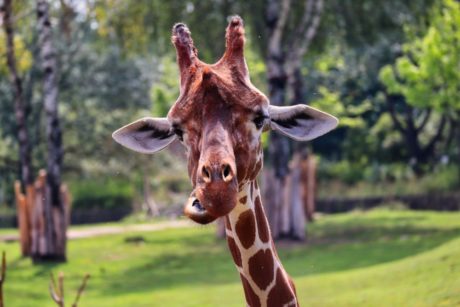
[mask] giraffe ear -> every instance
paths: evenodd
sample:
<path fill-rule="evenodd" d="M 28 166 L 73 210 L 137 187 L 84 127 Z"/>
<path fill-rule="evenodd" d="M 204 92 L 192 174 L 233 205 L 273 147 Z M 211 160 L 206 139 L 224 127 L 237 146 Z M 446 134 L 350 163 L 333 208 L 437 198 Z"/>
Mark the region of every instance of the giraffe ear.
<path fill-rule="evenodd" d="M 127 125 L 115 131 L 112 135 L 113 139 L 120 144 L 130 149 L 141 153 L 152 154 L 166 147 L 176 139 L 176 135 L 172 132 L 171 125 L 167 119 L 168 118 L 155 118 L 145 117 Z"/>
<path fill-rule="evenodd" d="M 306 105 L 282 106 L 283 107 L 270 105 L 268 110 L 270 115 L 271 122 L 270 125 L 273 130 L 276 130 L 284 134 L 297 141 L 309 141 L 327 133 L 335 128 L 338 123 L 338 119 L 331 115 Z"/>

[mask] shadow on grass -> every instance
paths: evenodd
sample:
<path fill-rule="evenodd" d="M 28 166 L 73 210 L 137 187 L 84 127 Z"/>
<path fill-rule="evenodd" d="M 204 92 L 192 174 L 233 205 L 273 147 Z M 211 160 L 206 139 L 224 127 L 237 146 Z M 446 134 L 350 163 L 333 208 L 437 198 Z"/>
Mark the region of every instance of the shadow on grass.
<path fill-rule="evenodd" d="M 289 274 L 295 277 L 300 276 L 334 272 L 366 267 L 406 258 L 432 249 L 460 235 L 460 228 L 442 229 L 431 227 L 417 227 L 411 224 L 424 217 L 378 218 L 372 221 L 366 220 L 359 222 L 351 220 L 334 225 L 327 223 L 312 226 L 307 244 L 287 249 L 280 249 L 279 254 Z M 110 276 L 110 280 L 104 280 L 98 289 L 104 295 L 151 291 L 181 287 L 192 287 L 239 282 L 239 278 L 224 241 L 216 242 L 211 233 L 188 235 L 184 238 L 176 237 L 174 243 L 181 247 L 174 251 L 165 249 L 164 252 L 114 275 Z M 148 239 L 147 243 L 152 248 L 163 249 L 165 244 L 172 244 L 169 239 Z"/>
<path fill-rule="evenodd" d="M 460 228 L 456 229 L 441 230 L 434 228 L 423 228 L 397 227 L 390 228 L 384 227 L 380 228 L 370 227 L 355 227 L 340 232 L 336 232 L 334 237 L 324 236 L 313 238 L 310 245 L 306 247 L 297 247 L 290 250 L 280 250 L 280 256 L 288 272 L 293 276 L 300 276 L 342 271 L 376 265 L 398 260 L 431 250 L 455 238 L 460 236 Z"/>

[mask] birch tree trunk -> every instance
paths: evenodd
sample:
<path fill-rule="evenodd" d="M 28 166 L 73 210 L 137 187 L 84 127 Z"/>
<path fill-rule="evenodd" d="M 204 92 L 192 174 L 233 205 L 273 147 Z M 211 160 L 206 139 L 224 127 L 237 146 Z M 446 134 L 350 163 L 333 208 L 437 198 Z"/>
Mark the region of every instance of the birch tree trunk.
<path fill-rule="evenodd" d="M 17 208 L 18 224 L 20 232 L 21 250 L 22 255 L 26 256 L 30 255 L 30 224 L 29 213 L 27 209 L 26 202 L 32 196 L 31 194 L 33 179 L 32 174 L 31 147 L 27 125 L 27 119 L 28 115 L 26 106 L 22 80 L 17 69 L 14 41 L 14 30 L 12 16 L 12 0 L 4 0 L 3 5 L 0 9 L 6 41 L 6 56 L 8 69 L 10 74 L 11 84 L 13 95 L 16 124 L 19 147 L 20 176 L 22 184 L 18 183 L 14 185 L 16 193 L 22 194 L 22 187 L 25 187 L 26 195 L 16 199 Z"/>
<path fill-rule="evenodd" d="M 155 217 L 159 215 L 159 211 L 158 206 L 156 202 L 152 196 L 150 188 L 150 179 L 146 172 L 144 172 L 143 179 L 143 192 L 144 204 L 146 211 L 147 216 L 150 218 Z"/>
<path fill-rule="evenodd" d="M 4 0 L 1 8 L 1 12 L 3 16 L 3 27 L 5 32 L 6 44 L 6 51 L 7 65 L 9 70 L 14 100 L 14 105 L 17 128 L 17 134 L 19 145 L 20 169 L 22 185 L 25 186 L 32 184 L 33 180 L 31 161 L 31 149 L 27 127 L 27 115 L 24 98 L 22 79 L 19 75 L 17 68 L 14 41 L 14 30 L 12 16 L 12 0 Z"/>
<path fill-rule="evenodd" d="M 267 7 L 265 20 L 269 35 L 267 59 L 267 75 L 270 104 L 281 106 L 285 104 L 286 96 L 287 76 L 285 70 L 285 54 L 282 47 L 283 32 L 290 10 L 290 0 L 285 0 L 281 1 L 269 1 Z M 275 195 L 284 195 L 285 178 L 289 172 L 288 167 L 288 163 L 290 155 L 290 147 L 289 140 L 279 134 L 270 134 L 270 140 L 268 150 L 268 156 L 273 172 L 265 171 L 267 177 L 265 181 L 266 187 L 264 190 L 269 193 L 271 197 L 264 196 L 266 212 L 272 232 L 272 235 L 275 239 L 279 237 L 282 231 L 283 221 L 283 212 L 286 212 L 286 204 L 283 200 L 283 197 L 272 197 Z"/>
<path fill-rule="evenodd" d="M 301 157 L 299 153 L 295 153 L 290 163 L 290 173 L 288 177 L 285 192 L 286 194 L 285 201 L 289 209 L 287 213 L 288 219 L 288 225 L 286 225 L 286 235 L 291 239 L 304 241 L 306 237 L 306 222 L 302 197 L 303 195 L 302 190 L 303 186 L 301 180 Z"/>
<path fill-rule="evenodd" d="M 294 34 L 288 38 L 286 25 L 290 12 L 291 0 L 269 0 L 267 6 L 265 21 L 268 31 L 267 74 L 270 104 L 281 106 L 287 104 L 288 91 L 292 90 L 293 103 L 303 103 L 303 84 L 300 70 L 303 58 L 317 32 L 321 17 L 323 6 L 323 0 L 305 0 L 304 5 L 304 11 L 298 23 L 294 29 Z M 281 204 L 277 203 L 278 199 L 266 197 L 265 205 L 268 218 L 274 238 L 285 237 L 303 240 L 305 231 L 305 219 L 296 218 L 300 215 L 304 218 L 304 211 L 302 199 L 302 191 L 299 181 L 301 177 L 295 174 L 291 176 L 288 163 L 292 153 L 289 139 L 274 132 L 271 136 L 268 150 L 269 160 L 274 172 L 274 178 L 267 178 L 266 182 L 270 185 L 265 190 L 272 194 L 281 195 Z"/>
<path fill-rule="evenodd" d="M 58 110 L 57 59 L 52 39 L 52 30 L 49 13 L 49 3 L 45 0 L 36 0 L 37 26 L 39 41 L 41 64 L 43 71 L 43 92 L 44 106 L 46 118 L 46 133 L 48 150 L 46 179 L 45 198 L 43 205 L 44 225 L 45 230 L 44 237 L 43 248 L 32 250 L 32 257 L 35 261 L 48 260 L 66 261 L 66 231 L 67 227 L 66 208 L 64 200 L 61 194 L 61 171 L 63 154 L 61 130 L 59 121 Z"/>

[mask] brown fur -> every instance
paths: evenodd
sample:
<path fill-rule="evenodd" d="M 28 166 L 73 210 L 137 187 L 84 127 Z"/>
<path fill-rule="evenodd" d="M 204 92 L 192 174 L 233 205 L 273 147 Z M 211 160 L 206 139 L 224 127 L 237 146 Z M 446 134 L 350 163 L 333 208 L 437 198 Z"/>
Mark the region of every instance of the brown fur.
<path fill-rule="evenodd" d="M 267 305 L 268 306 L 283 306 L 288 303 L 294 299 L 293 293 L 289 287 L 289 283 L 288 285 L 283 278 L 282 273 L 278 268 L 276 276 L 276 283 L 275 287 L 271 290 L 268 296 Z"/>
<path fill-rule="evenodd" d="M 227 242 L 231 253 L 235 263 L 238 267 L 241 267 L 242 265 L 241 253 L 236 245 L 235 241 L 233 238 L 229 237 L 227 237 Z"/>
<path fill-rule="evenodd" d="M 269 241 L 270 237 L 268 224 L 262 206 L 259 195 L 257 196 L 255 200 L 255 211 L 257 223 L 258 232 L 260 240 L 265 243 Z"/>
<path fill-rule="evenodd" d="M 244 276 L 240 274 L 240 278 L 241 278 L 245 294 L 246 300 L 247 302 L 250 307 L 260 307 L 261 305 L 260 299 L 259 298 L 254 291 L 247 280 Z"/>
<path fill-rule="evenodd" d="M 253 256 L 249 260 L 249 271 L 252 278 L 259 288 L 263 290 L 267 288 L 268 285 L 272 282 L 274 273 L 274 260 L 273 255 L 270 249 L 265 250 L 260 250 Z"/>
<path fill-rule="evenodd" d="M 229 218 L 228 217 L 227 215 L 225 218 L 225 225 L 227 230 L 232 231 L 232 229 Z"/>
<path fill-rule="evenodd" d="M 254 244 L 256 233 L 256 224 L 254 215 L 251 210 L 247 210 L 241 214 L 238 221 L 235 226 L 235 232 L 244 248 L 248 248 Z"/>

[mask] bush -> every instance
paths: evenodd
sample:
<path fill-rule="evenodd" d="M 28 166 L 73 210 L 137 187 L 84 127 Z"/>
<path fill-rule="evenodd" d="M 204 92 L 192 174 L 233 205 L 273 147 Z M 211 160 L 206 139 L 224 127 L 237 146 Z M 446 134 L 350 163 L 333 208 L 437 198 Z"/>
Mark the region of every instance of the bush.
<path fill-rule="evenodd" d="M 338 180 L 347 184 L 354 184 L 364 179 L 364 167 L 358 163 L 353 163 L 347 160 L 343 160 L 336 162 L 321 161 L 318 168 L 318 177 L 322 179 L 331 180 Z"/>
<path fill-rule="evenodd" d="M 107 209 L 112 209 L 132 206 L 131 205 L 134 195 L 134 191 L 132 185 L 125 181 L 109 179 L 95 180 L 89 180 L 74 182 L 70 184 L 70 188 L 73 200 L 73 208 L 80 209 L 90 209 L 94 208 Z"/>
<path fill-rule="evenodd" d="M 427 192 L 439 192 L 456 191 L 460 185 L 459 178 L 458 170 L 458 166 L 454 165 L 445 165 L 438 168 L 435 172 L 428 174 L 421 179 L 420 182 L 421 187 Z"/>

